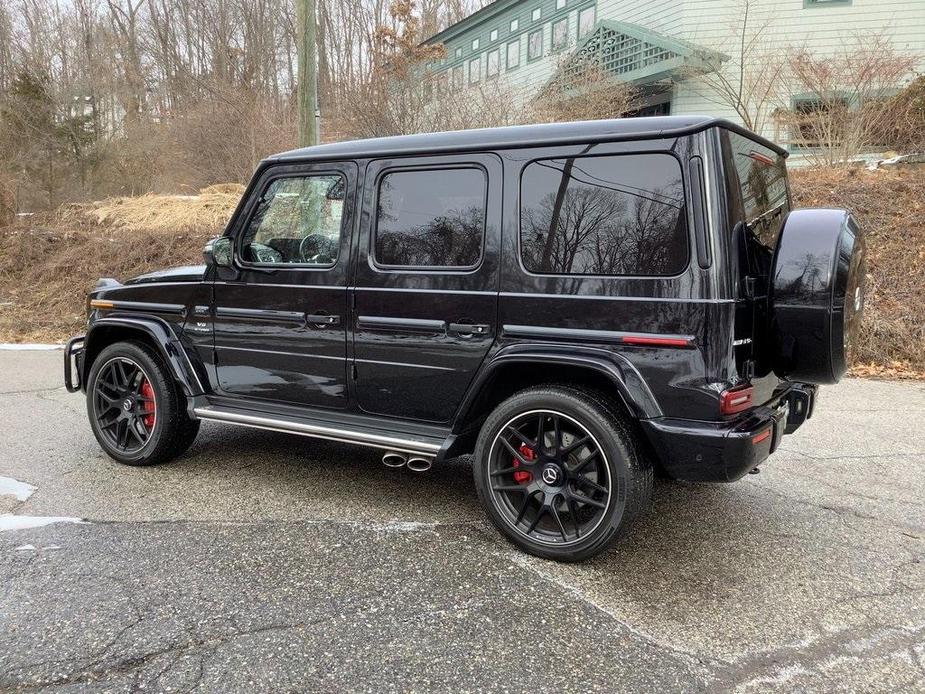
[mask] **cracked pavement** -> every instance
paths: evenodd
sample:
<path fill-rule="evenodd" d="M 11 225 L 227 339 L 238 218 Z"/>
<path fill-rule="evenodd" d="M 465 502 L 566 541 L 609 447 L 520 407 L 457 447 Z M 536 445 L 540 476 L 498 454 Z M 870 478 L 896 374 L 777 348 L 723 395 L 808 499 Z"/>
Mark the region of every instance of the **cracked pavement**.
<path fill-rule="evenodd" d="M 144 470 L 119 466 L 101 454 L 86 423 L 83 399 L 60 388 L 60 352 L 0 352 L 0 473 L 38 487 L 26 502 L 0 495 L 0 513 L 82 517 L 89 522 L 0 532 L 0 691 L 570 691 L 708 690 L 925 691 L 925 385 L 851 380 L 823 390 L 816 415 L 756 475 L 727 486 L 656 483 L 653 507 L 624 541 L 593 562 L 564 566 L 520 554 L 496 534 L 478 509 L 467 460 L 452 461 L 423 475 L 386 470 L 373 450 L 207 423 L 191 451 L 171 464 Z"/>

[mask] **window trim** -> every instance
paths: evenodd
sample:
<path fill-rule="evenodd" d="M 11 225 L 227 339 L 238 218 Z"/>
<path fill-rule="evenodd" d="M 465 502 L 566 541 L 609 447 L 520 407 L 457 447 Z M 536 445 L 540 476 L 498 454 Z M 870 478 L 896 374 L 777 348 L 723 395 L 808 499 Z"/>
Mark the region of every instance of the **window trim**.
<path fill-rule="evenodd" d="M 576 14 L 576 40 L 580 41 L 593 33 L 595 25 L 597 24 L 596 7 L 594 3 L 578 10 Z M 586 33 L 582 34 L 581 29 L 581 18 L 582 14 L 590 10 L 592 17 L 591 25 Z"/>
<path fill-rule="evenodd" d="M 677 153 L 671 150 L 662 149 L 623 152 L 606 152 L 595 154 L 584 154 L 575 156 L 576 159 L 659 155 L 672 157 L 677 163 L 681 174 L 681 186 L 684 203 L 683 215 L 686 232 L 684 236 L 686 252 L 686 263 L 676 274 L 588 274 L 535 272 L 528 269 L 524 263 L 522 243 L 523 177 L 528 167 L 534 163 L 558 159 L 569 158 L 565 153 L 555 156 L 541 156 L 530 159 L 523 164 L 518 176 L 517 199 L 517 226 L 516 235 L 517 263 L 522 272 L 531 277 L 550 278 L 567 278 L 585 280 L 664 280 L 679 279 L 690 271 L 693 259 L 691 239 L 694 227 L 690 222 L 690 202 L 688 198 L 689 176 L 685 163 Z"/>
<path fill-rule="evenodd" d="M 329 169 L 319 168 L 319 170 L 282 172 L 269 175 L 263 179 L 259 196 L 256 203 L 248 210 L 246 217 L 235 234 L 232 257 L 234 262 L 243 269 L 254 268 L 280 270 L 302 270 L 326 272 L 336 267 L 341 259 L 344 233 L 344 224 L 347 217 L 346 208 L 350 194 L 350 178 L 345 170 L 334 168 Z M 338 238 L 338 255 L 332 263 L 323 265 L 304 263 L 262 263 L 244 260 L 243 253 L 243 246 L 244 240 L 251 223 L 259 208 L 260 200 L 271 185 L 278 180 L 290 178 L 304 178 L 334 175 L 339 176 L 345 184 L 344 209 L 341 217 L 340 234 Z"/>
<path fill-rule="evenodd" d="M 376 174 L 371 216 L 372 221 L 370 228 L 367 256 L 370 266 L 377 272 L 417 273 L 466 274 L 478 271 L 484 261 L 488 222 L 488 209 L 490 186 L 489 172 L 485 166 L 476 161 L 463 161 L 456 163 L 442 164 L 438 163 L 404 166 L 400 165 L 385 167 Z M 382 180 L 388 175 L 395 173 L 458 170 L 477 170 L 482 173 L 484 182 L 483 197 L 482 231 L 478 258 L 474 264 L 466 266 L 446 266 L 436 265 L 429 266 L 384 264 L 379 262 L 376 256 L 376 243 L 379 226 L 379 203 Z"/>
<path fill-rule="evenodd" d="M 829 7 L 839 7 L 850 6 L 853 4 L 853 0 L 803 0 L 803 8 L 807 9 Z"/>
<path fill-rule="evenodd" d="M 509 27 L 509 33 L 512 34 L 516 32 L 520 31 L 519 22 L 519 17 L 516 17 L 510 20 Z"/>
<path fill-rule="evenodd" d="M 541 21 L 543 17 L 542 14 L 542 5 L 534 8 L 531 12 L 531 22 Z"/>
<path fill-rule="evenodd" d="M 506 42 L 505 59 L 505 71 L 511 71 L 520 67 L 521 63 L 520 55 L 521 49 L 521 43 L 519 35 L 518 37 L 510 41 Z M 509 57 L 509 53 L 508 48 L 516 43 L 516 49 L 517 61 L 515 65 L 511 65 L 508 59 Z"/>
<path fill-rule="evenodd" d="M 486 80 L 494 80 L 500 77 L 501 71 L 500 47 L 496 47 L 486 52 Z M 491 75 L 490 68 L 491 54 L 497 54 L 497 68 L 495 73 Z"/>
<path fill-rule="evenodd" d="M 555 53 L 563 51 L 568 48 L 569 40 L 569 20 L 567 16 L 564 16 L 551 23 L 551 41 L 550 50 Z M 565 24 L 565 31 L 564 40 L 561 45 L 557 46 L 555 42 L 555 37 L 556 27 Z"/>
<path fill-rule="evenodd" d="M 495 28 L 489 31 L 489 43 L 493 43 L 497 41 L 499 37 L 499 32 L 498 28 Z"/>
<path fill-rule="evenodd" d="M 467 62 L 467 84 L 472 85 L 478 84 L 481 80 L 482 67 L 481 62 L 481 55 L 471 58 Z M 473 79 L 473 65 L 477 66 L 475 79 Z"/>
<path fill-rule="evenodd" d="M 540 25 L 540 27 L 527 33 L 527 62 L 533 62 L 542 59 L 544 56 L 544 27 Z M 537 34 L 540 34 L 540 39 L 539 54 L 534 57 L 530 58 L 530 37 Z"/>

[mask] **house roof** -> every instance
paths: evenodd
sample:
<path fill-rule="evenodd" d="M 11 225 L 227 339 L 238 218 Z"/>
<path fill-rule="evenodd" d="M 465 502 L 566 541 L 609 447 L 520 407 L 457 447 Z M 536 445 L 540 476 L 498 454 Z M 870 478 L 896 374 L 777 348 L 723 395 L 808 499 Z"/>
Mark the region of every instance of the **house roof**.
<path fill-rule="evenodd" d="M 444 43 L 482 23 L 493 18 L 525 0 L 496 0 L 453 24 L 422 42 L 426 44 L 433 43 Z"/>
<path fill-rule="evenodd" d="M 728 60 L 728 56 L 692 43 L 664 35 L 636 24 L 610 20 L 600 20 L 589 34 L 581 41 L 572 54 L 559 68 L 548 82 L 552 82 L 568 72 L 590 64 L 601 68 L 608 75 L 626 83 L 638 85 L 651 84 L 670 77 L 682 76 L 686 73 L 713 71 L 721 62 Z"/>
<path fill-rule="evenodd" d="M 267 162 L 280 162 L 360 158 L 468 151 L 480 151 L 546 145 L 676 137 L 692 134 L 713 127 L 720 127 L 737 132 L 785 156 L 787 152 L 778 146 L 728 121 L 705 116 L 683 116 L 645 117 L 530 125 L 396 136 L 325 144 L 288 151 L 268 158 Z"/>

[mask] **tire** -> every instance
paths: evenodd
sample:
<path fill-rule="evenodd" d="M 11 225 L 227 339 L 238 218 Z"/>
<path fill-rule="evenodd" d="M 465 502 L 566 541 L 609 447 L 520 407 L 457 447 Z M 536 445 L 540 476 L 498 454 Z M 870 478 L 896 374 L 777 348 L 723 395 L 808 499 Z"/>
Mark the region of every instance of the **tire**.
<path fill-rule="evenodd" d="M 115 343 L 103 349 L 92 364 L 87 381 L 87 411 L 93 433 L 105 453 L 118 462 L 134 466 L 152 465 L 168 461 L 183 453 L 193 442 L 199 430 L 199 421 L 190 418 L 186 411 L 186 398 L 158 353 L 146 344 L 133 341 Z"/>
<path fill-rule="evenodd" d="M 478 497 L 489 518 L 506 538 L 526 552 L 544 558 L 567 562 L 581 561 L 599 554 L 624 533 L 650 502 L 654 471 L 628 421 L 604 395 L 564 386 L 541 386 L 522 391 L 499 404 L 482 426 L 474 451 L 473 472 Z"/>
<path fill-rule="evenodd" d="M 855 219 L 845 210 L 823 209 L 806 209 L 791 212 L 784 221 L 774 256 L 769 299 L 773 341 L 772 367 L 779 378 L 815 384 L 837 383 L 850 365 L 858 339 L 863 314 L 866 270 L 866 244 L 864 236 Z"/>

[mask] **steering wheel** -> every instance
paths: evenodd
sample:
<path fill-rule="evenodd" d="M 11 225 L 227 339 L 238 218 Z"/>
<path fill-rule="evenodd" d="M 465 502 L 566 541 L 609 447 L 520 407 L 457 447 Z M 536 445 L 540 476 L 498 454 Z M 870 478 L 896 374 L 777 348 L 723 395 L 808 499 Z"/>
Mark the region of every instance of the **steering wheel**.
<path fill-rule="evenodd" d="M 282 254 L 274 248 L 264 244 L 256 242 L 251 242 L 248 247 L 252 262 L 278 264 L 282 262 L 283 258 Z"/>
<path fill-rule="evenodd" d="M 313 233 L 306 236 L 300 241 L 299 248 L 299 255 L 303 263 L 323 264 L 328 264 L 332 262 L 333 258 L 330 252 L 331 241 L 324 235 Z"/>

